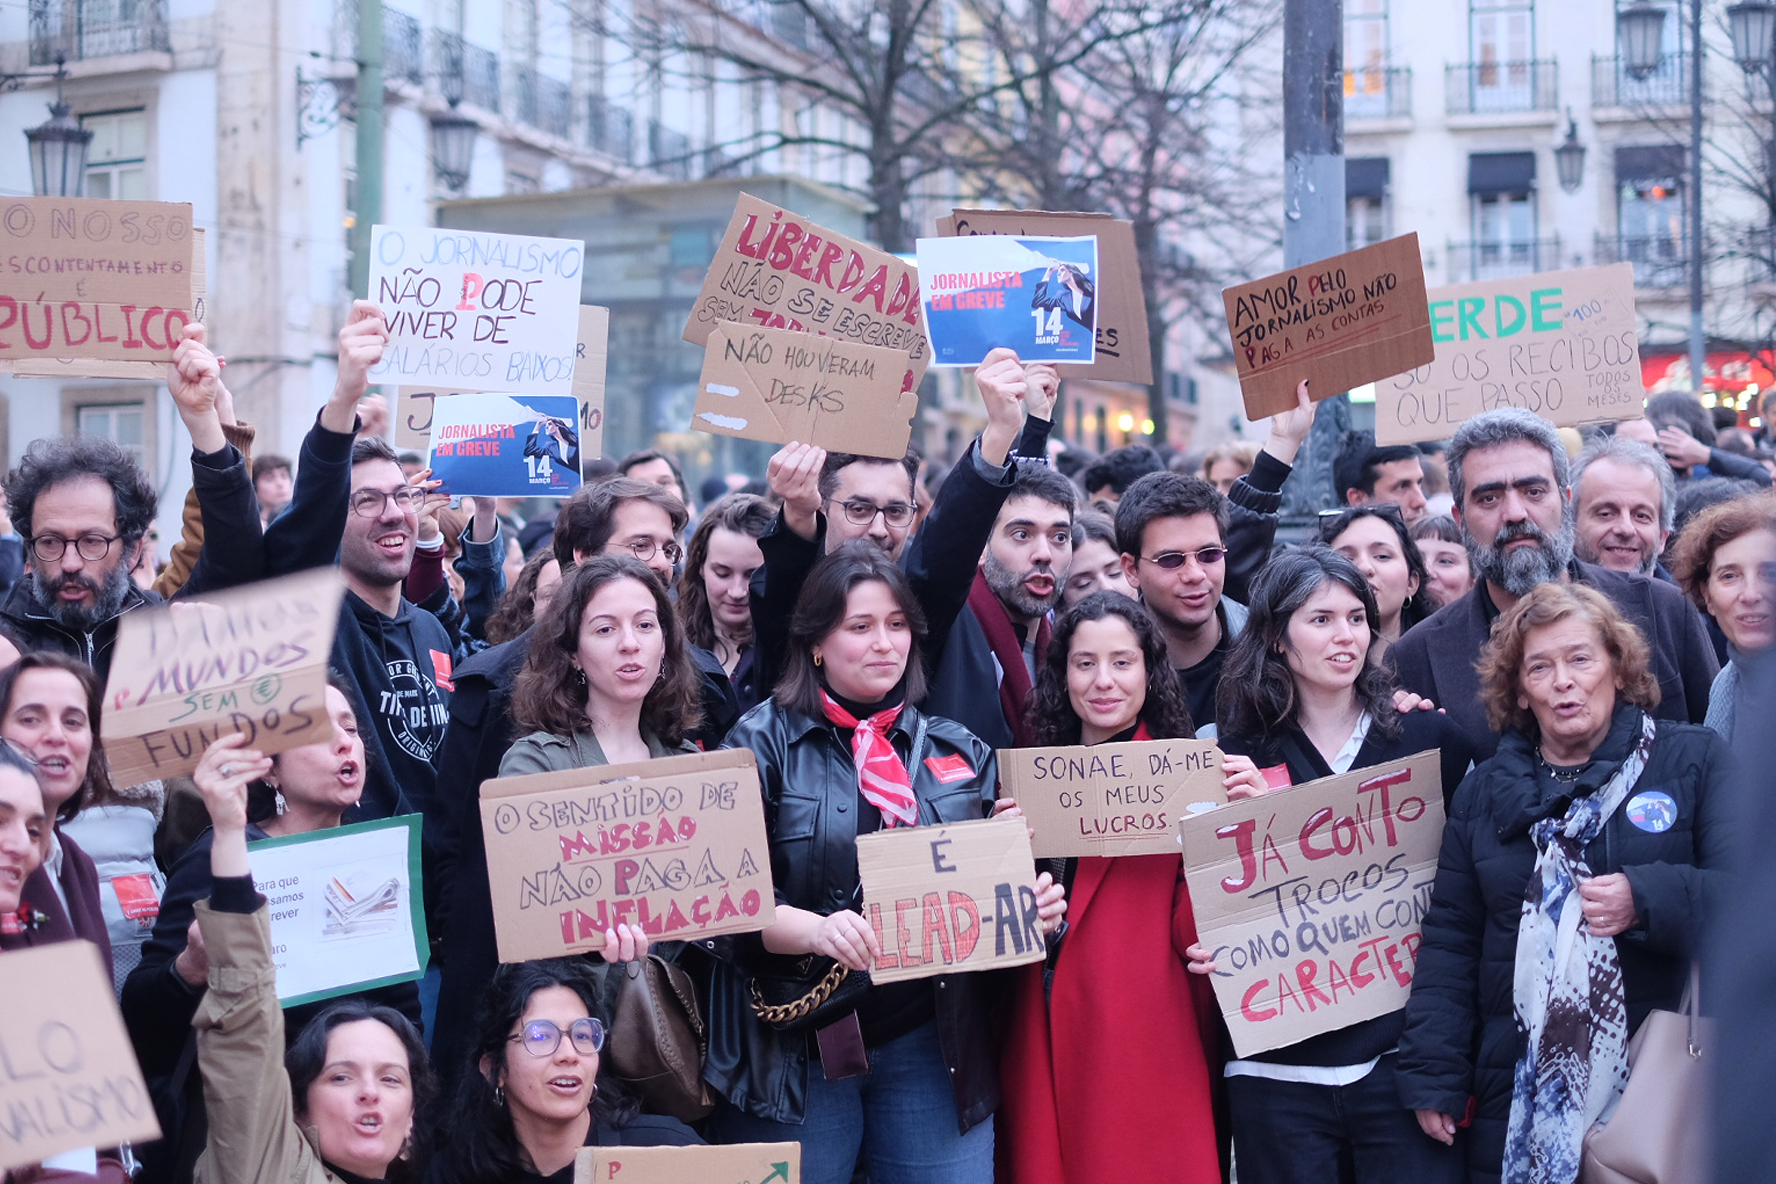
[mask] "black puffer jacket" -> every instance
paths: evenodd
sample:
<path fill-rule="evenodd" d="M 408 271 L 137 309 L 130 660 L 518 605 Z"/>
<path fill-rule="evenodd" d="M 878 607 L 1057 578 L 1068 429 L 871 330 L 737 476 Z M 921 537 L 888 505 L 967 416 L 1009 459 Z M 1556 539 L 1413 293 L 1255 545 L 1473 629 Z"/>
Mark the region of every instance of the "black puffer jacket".
<path fill-rule="evenodd" d="M 860 831 L 869 832 L 880 816 L 858 791 L 849 735 L 826 721 L 766 702 L 744 715 L 723 746 L 752 749 L 758 761 L 777 903 L 826 914 L 857 906 L 859 879 L 855 841 Z M 709 1045 L 704 1077 L 737 1106 L 760 1117 L 798 1124 L 804 1117 L 810 1056 L 811 1036 L 783 1036 L 756 1019 L 747 1002 L 746 975 L 750 959 L 765 956 L 756 934 L 727 945 L 732 957 L 709 961 L 707 990 Z M 907 707 L 889 731 L 895 748 L 908 766 L 922 825 L 977 820 L 987 816 L 997 785 L 996 756 L 988 746 L 957 723 Z M 929 988 L 962 1131 L 990 1117 L 1000 1099 L 990 1011 L 1005 977 L 988 971 L 915 980 Z M 930 762 L 953 771 L 958 758 L 973 775 L 943 781 Z M 925 734 L 918 753 L 912 751 L 922 725 Z"/>
<path fill-rule="evenodd" d="M 1541 774 L 1533 740 L 1519 734 L 1505 735 L 1496 754 L 1465 778 L 1451 808 L 1407 1011 L 1397 1076 L 1404 1105 L 1462 1116 L 1471 1096 L 1477 1100 L 1469 1162 L 1496 1176 L 1510 1107 L 1514 1065 L 1524 1049 L 1514 1018 L 1514 967 L 1520 912 L 1536 858 L 1529 830 L 1538 819 L 1563 816 L 1573 797 L 1597 792 L 1613 775 L 1640 735 L 1643 714 L 1637 707 L 1621 705 L 1592 765 L 1570 787 Z M 1723 896 L 1731 814 L 1728 750 L 1716 733 L 1698 726 L 1659 720 L 1648 762 L 1624 805 L 1616 810 L 1584 854 L 1593 875 L 1627 873 L 1639 921 L 1617 939 L 1631 1031 L 1654 1008 L 1673 1009 L 1679 1003 L 1696 943 Z M 1675 806 L 1675 817 L 1663 831 L 1632 806 L 1638 794 L 1663 793 Z"/>

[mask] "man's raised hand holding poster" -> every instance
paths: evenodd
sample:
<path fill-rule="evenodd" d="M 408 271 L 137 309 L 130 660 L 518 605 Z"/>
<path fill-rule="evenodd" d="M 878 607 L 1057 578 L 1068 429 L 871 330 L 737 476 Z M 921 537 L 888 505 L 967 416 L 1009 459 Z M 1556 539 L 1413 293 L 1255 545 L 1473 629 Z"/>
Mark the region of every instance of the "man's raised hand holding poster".
<path fill-rule="evenodd" d="M 924 312 L 932 346 L 933 366 L 975 366 L 996 346 L 1013 349 L 1023 362 L 1093 362 L 1095 355 L 1096 291 L 1100 279 L 1096 237 L 1055 238 L 982 235 L 918 240 L 917 249 Z"/>

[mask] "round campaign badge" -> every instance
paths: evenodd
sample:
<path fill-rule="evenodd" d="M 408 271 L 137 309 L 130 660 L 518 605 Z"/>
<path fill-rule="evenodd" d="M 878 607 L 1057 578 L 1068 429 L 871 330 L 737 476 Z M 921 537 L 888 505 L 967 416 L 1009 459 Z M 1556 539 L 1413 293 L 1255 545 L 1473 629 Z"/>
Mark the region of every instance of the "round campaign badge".
<path fill-rule="evenodd" d="M 1660 791 L 1649 791 L 1635 794 L 1626 805 L 1626 814 L 1632 824 L 1643 831 L 1658 834 L 1670 829 L 1675 823 L 1678 813 L 1676 803 L 1670 795 Z"/>

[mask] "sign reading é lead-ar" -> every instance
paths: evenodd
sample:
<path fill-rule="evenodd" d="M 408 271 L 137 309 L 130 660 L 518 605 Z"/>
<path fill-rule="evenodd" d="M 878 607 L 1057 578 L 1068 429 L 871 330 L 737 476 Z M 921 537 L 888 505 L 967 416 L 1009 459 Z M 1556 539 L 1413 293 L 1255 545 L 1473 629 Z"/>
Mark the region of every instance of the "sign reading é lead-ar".
<path fill-rule="evenodd" d="M 1188 887 L 1202 944 L 1212 952 L 1214 991 L 1238 1056 L 1245 1057 L 1391 1012 L 1403 1006 L 1414 972 L 1422 922 L 1433 884 L 1444 820 L 1438 753 L 1433 751 L 1236 802 L 1185 820 L 1181 827 Z"/>
<path fill-rule="evenodd" d="M 1632 263 L 1620 264 L 1542 273 L 1438 288 L 1428 294 L 1428 310 L 1436 357 L 1428 364 L 1376 383 L 1376 434 L 1379 444 L 1405 444 L 1448 437 L 1463 420 L 1501 406 L 1526 409 L 1559 426 L 1640 417 L 1645 397 L 1638 351 Z"/>

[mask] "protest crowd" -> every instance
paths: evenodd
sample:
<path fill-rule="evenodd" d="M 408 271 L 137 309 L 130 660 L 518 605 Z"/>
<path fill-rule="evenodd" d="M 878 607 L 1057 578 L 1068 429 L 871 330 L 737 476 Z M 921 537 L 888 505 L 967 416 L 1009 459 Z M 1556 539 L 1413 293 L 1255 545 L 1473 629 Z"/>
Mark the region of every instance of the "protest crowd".
<path fill-rule="evenodd" d="M 449 496 L 421 459 L 391 447 L 389 405 L 368 392 L 391 335 L 384 308 L 361 299 L 339 336 L 337 385 L 293 458 L 255 454 L 203 325 L 186 325 L 165 379 L 193 448 L 183 534 L 159 565 L 140 562 L 157 508 L 154 484 L 125 451 L 91 436 L 34 439 L 3 483 L 10 528 L 0 540 L 0 970 L 23 951 L 83 940 L 100 950 L 161 1135 L 12 1168 L 9 1181 L 503 1184 L 572 1180 L 582 1149 L 793 1143 L 810 1184 L 1576 1182 L 1589 1135 L 1624 1103 L 1634 1035 L 1652 1013 L 1681 1013 L 1706 939 L 1731 894 L 1733 848 L 1755 814 L 1733 756 L 1756 738 L 1776 629 L 1776 505 L 1768 456 L 1731 450 L 1690 395 L 1658 395 L 1639 418 L 1575 431 L 1510 406 L 1470 415 L 1436 444 L 1391 445 L 1349 432 L 1331 465 L 1339 503 L 1303 535 L 1282 524 L 1282 493 L 1315 420 L 1312 372 L 1251 446 L 1188 456 L 1138 445 L 1091 457 L 1052 444 L 1057 368 L 995 347 L 972 372 L 987 426 L 933 489 L 915 449 L 891 458 L 786 442 L 765 468 L 689 488 L 673 456 L 583 457 L 565 419 L 538 428 L 526 453 L 585 473 L 565 500 Z M 317 575 L 345 589 L 295 744 L 276 743 L 272 716 L 217 710 L 195 731 L 131 722 L 132 616 L 180 631 L 187 678 L 219 633 L 200 601 L 248 605 Z M 541 929 L 563 956 L 518 958 L 509 829 L 548 817 L 547 792 L 599 784 L 606 765 L 652 794 L 651 765 L 712 791 L 693 771 L 744 769 L 766 846 L 685 910 L 604 906 L 597 877 L 690 878 L 658 852 L 692 839 L 692 802 L 565 823 Z M 416 817 L 411 974 L 372 972 L 276 928 L 299 905 L 258 862 L 358 824 Z M 1127 853 L 1063 854 L 1025 768 L 1060 752 L 1080 771 L 1166 746 L 1205 760 L 1209 825 Z M 874 844 L 921 827 L 962 838 L 984 822 L 1027 846 L 1000 903 L 878 884 Z M 1271 834 L 1265 799 L 1322 780 L 1365 802 L 1393 785 L 1391 813 L 1335 818 L 1333 806 Z M 1422 817 L 1437 826 L 1416 864 L 1321 864 Z M 335 877 L 326 906 L 336 930 L 410 908 Z M 1204 889 L 1243 871 L 1275 925 L 1211 906 Z M 1369 904 L 1339 919 L 1338 901 L 1385 890 L 1399 933 Z M 1193 835 L 1243 853 L 1193 873 Z M 1090 314 L 1076 274 L 1064 269 L 1066 315 Z M 623 859 L 574 863 L 567 834 Z M 143 778 L 168 747 L 180 735 L 179 773 Z M 327 983 L 291 995 L 296 968 Z"/>

